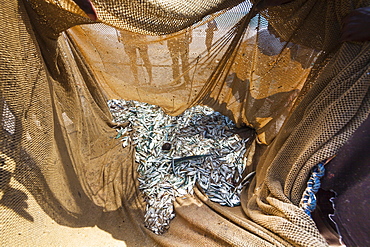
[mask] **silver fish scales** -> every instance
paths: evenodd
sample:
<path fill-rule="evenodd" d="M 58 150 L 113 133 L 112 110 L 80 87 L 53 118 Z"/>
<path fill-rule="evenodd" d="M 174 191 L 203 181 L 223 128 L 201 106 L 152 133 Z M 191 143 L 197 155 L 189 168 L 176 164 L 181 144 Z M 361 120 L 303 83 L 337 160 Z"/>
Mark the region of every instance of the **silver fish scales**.
<path fill-rule="evenodd" d="M 235 126 L 231 120 L 208 107 L 198 106 L 189 109 L 179 116 L 175 117 L 167 115 L 157 106 L 135 101 L 115 100 L 109 100 L 108 105 L 116 123 L 130 123 L 125 127 L 117 128 L 117 138 L 122 138 L 123 148 L 131 143 L 136 149 L 135 159 L 138 164 L 137 170 L 138 174 L 139 188 L 143 194 L 146 203 L 145 226 L 157 234 L 163 234 L 169 227 L 170 222 L 175 216 L 173 204 L 176 197 L 181 197 L 187 194 L 193 194 L 193 188 L 197 183 L 211 201 L 232 207 L 240 204 L 239 196 L 243 186 L 234 186 L 240 182 L 245 166 L 245 141 L 231 131 Z"/>

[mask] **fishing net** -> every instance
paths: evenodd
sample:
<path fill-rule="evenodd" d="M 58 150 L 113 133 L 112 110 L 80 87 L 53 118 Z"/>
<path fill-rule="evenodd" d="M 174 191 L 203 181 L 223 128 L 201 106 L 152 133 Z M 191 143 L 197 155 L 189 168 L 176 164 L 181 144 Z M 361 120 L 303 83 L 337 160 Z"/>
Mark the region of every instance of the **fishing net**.
<path fill-rule="evenodd" d="M 191 1 L 132 1 L 92 0 L 99 18 L 94 24 L 72 0 L 8 0 L 0 5 L 1 30 L 0 35 L 1 124 L 0 177 L 0 240 L 2 246 L 77 246 L 162 246 L 323 246 L 327 245 L 310 216 L 299 206 L 313 167 L 335 155 L 369 114 L 369 65 L 370 55 L 369 42 L 355 43 L 339 43 L 341 20 L 353 9 L 370 5 L 369 1 L 334 1 L 298 0 L 257 13 L 255 5 L 248 1 L 231 0 Z M 194 187 L 193 195 L 177 197 L 174 202 L 175 216 L 164 234 L 157 235 L 145 227 L 146 202 L 139 188 L 135 144 L 117 139 L 117 130 L 127 127 L 128 122 L 115 123 L 106 102 L 110 99 L 132 100 L 158 106 L 168 115 L 177 116 L 194 106 L 208 106 L 232 120 L 236 129 L 251 128 L 257 134 L 247 134 L 250 139 L 245 156 L 245 175 L 256 171 L 255 178 L 242 188 L 240 206 L 227 207 L 211 201 L 200 187 Z"/>

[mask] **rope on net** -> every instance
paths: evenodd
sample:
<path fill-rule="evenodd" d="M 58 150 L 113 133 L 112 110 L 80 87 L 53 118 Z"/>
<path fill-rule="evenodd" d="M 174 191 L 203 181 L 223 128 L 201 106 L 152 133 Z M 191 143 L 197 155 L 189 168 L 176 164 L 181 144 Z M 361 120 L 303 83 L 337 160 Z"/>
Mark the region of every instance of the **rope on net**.
<path fill-rule="evenodd" d="M 316 194 L 318 191 L 321 185 L 321 183 L 320 179 L 324 176 L 325 172 L 325 168 L 324 166 L 326 162 L 321 162 L 312 168 L 311 174 L 309 179 L 307 183 L 307 186 L 304 192 L 300 203 L 300 207 L 305 211 L 305 213 L 311 216 L 311 213 L 315 210 L 317 202 L 316 198 Z"/>

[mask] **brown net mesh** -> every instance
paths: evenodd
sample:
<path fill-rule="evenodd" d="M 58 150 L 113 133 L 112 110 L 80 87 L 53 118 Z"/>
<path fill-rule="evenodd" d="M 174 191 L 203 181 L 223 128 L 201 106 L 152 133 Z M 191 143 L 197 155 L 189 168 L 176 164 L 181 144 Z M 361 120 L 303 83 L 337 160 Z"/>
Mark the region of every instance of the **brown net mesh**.
<path fill-rule="evenodd" d="M 297 0 L 280 7 L 272 7 L 255 16 L 250 1 L 127 1 L 93 0 L 100 22 L 93 24 L 72 0 L 10 0 L 0 4 L 0 77 L 1 82 L 0 219 L 0 245 L 29 246 L 75 246 L 79 244 L 94 246 L 201 246 L 325 246 L 326 242 L 319 233 L 312 219 L 298 206 L 312 167 L 335 154 L 369 114 L 369 42 L 338 44 L 341 19 L 353 9 L 370 5 L 369 1 L 335 1 Z M 249 126 L 256 130 L 257 138 L 248 155 L 249 171 L 256 170 L 257 174 L 251 185 L 243 191 L 241 207 L 229 208 L 210 202 L 202 192 L 196 189 L 194 197 L 178 198 L 175 203 L 176 215 L 165 235 L 155 235 L 143 226 L 145 205 L 139 191 L 133 145 L 124 148 L 116 137 L 116 129 L 105 100 L 114 98 L 141 101 L 157 105 L 173 116 L 195 105 L 207 105 L 229 117 L 239 126 Z"/>

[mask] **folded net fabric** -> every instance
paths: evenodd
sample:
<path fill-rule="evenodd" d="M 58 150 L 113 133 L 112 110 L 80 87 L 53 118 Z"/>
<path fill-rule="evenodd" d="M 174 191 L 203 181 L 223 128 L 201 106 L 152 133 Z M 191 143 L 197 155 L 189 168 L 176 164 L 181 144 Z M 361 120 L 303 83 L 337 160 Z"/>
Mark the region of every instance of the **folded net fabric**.
<path fill-rule="evenodd" d="M 1 241 L 2 245 L 44 245 L 52 243 L 65 246 L 73 246 L 80 233 L 86 235 L 83 241 L 94 241 L 98 245 L 121 244 L 147 246 L 159 245 L 174 246 L 224 245 L 247 246 L 326 245 L 311 218 L 298 206 L 312 167 L 318 163 L 334 155 L 369 114 L 369 43 L 338 44 L 340 21 L 351 9 L 370 5 L 365 1 L 295 1 L 281 7 L 270 8 L 253 17 L 250 13 L 252 3 L 236 1 L 93 1 L 100 22 L 93 24 L 72 0 L 49 1 L 40 0 L 22 1 L 10 0 L 0 6 L 1 20 L 1 130 L 0 201 Z M 140 101 L 158 105 L 169 114 L 177 115 L 194 105 L 207 105 L 229 117 L 239 126 L 249 126 L 256 130 L 258 136 L 250 153 L 249 170 L 257 169 L 257 174 L 251 186 L 244 191 L 242 207 L 228 208 L 211 202 L 197 189 L 194 197 L 180 198 L 175 202 L 176 216 L 167 233 L 157 236 L 143 226 L 145 206 L 138 187 L 133 146 L 123 148 L 118 140 L 106 100 L 114 98 Z M 215 20 L 219 29 L 212 34 L 213 45 L 207 51 L 206 39 L 211 37 L 207 25 L 210 20 Z M 108 232 L 110 238 L 94 238 Z M 288 17 L 293 21 L 280 22 Z"/>

